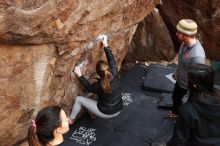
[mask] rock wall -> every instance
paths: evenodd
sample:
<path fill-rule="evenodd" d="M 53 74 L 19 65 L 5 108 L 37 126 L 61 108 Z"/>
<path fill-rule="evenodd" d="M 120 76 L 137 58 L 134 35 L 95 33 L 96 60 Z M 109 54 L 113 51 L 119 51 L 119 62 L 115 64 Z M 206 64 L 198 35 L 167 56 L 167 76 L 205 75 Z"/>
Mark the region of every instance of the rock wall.
<path fill-rule="evenodd" d="M 81 87 L 76 77 L 71 78 L 71 72 L 75 64 L 80 60 L 83 64 L 85 70 L 84 72 L 87 76 L 94 72 L 94 67 L 98 59 L 104 59 L 104 55 L 98 37 L 101 34 L 107 34 L 118 65 L 120 65 L 126 53 L 129 44 L 137 27 L 137 23 L 143 20 L 145 16 L 149 14 L 160 1 L 156 0 L 89 0 L 85 1 L 75 0 L 4 0 L 0 2 L 0 100 L 0 111 L 2 111 L 0 115 L 0 140 L 2 146 L 18 144 L 26 137 L 27 131 L 31 120 L 41 108 L 50 105 L 61 105 L 68 113 L 74 101 L 75 96 L 81 93 Z"/>
<path fill-rule="evenodd" d="M 165 23 L 164 23 L 163 19 L 160 15 L 159 11 L 155 8 L 143 21 L 139 23 L 137 29 L 135 33 L 132 41 L 125 58 L 123 62 L 124 63 L 139 61 L 159 61 L 164 60 L 168 61 L 172 60 L 175 56 L 175 52 L 173 43 L 168 30 Z"/>
<path fill-rule="evenodd" d="M 198 25 L 198 33 L 197 37 L 199 38 L 202 43 L 208 58 L 214 60 L 220 60 L 220 6 L 220 1 L 218 0 L 174 0 L 176 1 L 170 0 L 162 0 L 162 5 L 159 6 L 159 9 L 171 33 L 171 35 L 177 50 L 179 46 L 180 45 L 175 35 L 176 29 L 176 25 L 178 21 L 185 18 L 189 18 L 195 20 Z"/>

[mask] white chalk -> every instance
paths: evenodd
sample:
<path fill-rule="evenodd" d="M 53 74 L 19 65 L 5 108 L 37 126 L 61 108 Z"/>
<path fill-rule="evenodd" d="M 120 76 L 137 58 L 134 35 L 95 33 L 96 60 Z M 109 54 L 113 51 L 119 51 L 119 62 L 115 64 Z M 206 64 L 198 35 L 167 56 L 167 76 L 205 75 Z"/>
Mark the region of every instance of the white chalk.
<path fill-rule="evenodd" d="M 101 40 L 105 37 L 108 37 L 104 34 L 99 34 L 99 37 L 98 35 L 97 40 Z"/>

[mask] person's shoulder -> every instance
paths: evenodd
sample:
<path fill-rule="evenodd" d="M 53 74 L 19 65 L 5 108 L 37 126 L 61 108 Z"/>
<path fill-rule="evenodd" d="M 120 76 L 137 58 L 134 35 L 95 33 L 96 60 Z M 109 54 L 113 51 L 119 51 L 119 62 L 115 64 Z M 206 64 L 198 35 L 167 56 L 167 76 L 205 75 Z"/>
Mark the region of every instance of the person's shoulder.
<path fill-rule="evenodd" d="M 199 41 L 195 46 L 194 45 L 192 49 L 193 53 L 192 51 L 192 57 L 205 57 L 205 53 L 204 49 Z"/>

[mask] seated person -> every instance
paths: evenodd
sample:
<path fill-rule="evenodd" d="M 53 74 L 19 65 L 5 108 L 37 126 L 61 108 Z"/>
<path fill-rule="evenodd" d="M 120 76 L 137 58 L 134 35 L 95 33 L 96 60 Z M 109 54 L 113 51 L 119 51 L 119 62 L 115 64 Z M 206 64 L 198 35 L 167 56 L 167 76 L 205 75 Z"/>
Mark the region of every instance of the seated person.
<path fill-rule="evenodd" d="M 87 109 L 92 113 L 97 116 L 101 118 L 111 118 L 116 116 L 119 115 L 119 114 L 123 107 L 122 94 L 121 96 L 122 91 L 119 78 L 117 66 L 113 55 L 107 42 L 107 38 L 105 35 L 102 40 L 102 44 L 104 45 L 104 51 L 106 55 L 107 61 L 107 62 L 100 60 L 96 65 L 96 71 L 100 78 L 98 81 L 93 84 L 90 84 L 86 78 L 81 74 L 81 72 L 80 68 L 76 66 L 74 70 L 74 72 L 79 79 L 82 84 L 87 91 L 95 94 L 98 95 L 99 99 L 98 101 L 84 97 L 80 96 L 77 96 L 70 115 L 70 124 L 73 124 L 82 107 L 86 108 Z"/>
<path fill-rule="evenodd" d="M 49 106 L 51 107 L 47 107 L 38 112 L 38 113 L 35 120 L 32 120 L 32 124 L 29 129 L 28 136 L 28 142 L 29 146 L 55 146 L 61 144 L 63 141 L 63 134 L 69 131 L 69 126 L 68 119 L 64 111 L 58 106 Z"/>
<path fill-rule="evenodd" d="M 206 65 L 202 64 L 193 64 L 188 69 L 188 87 L 190 92 L 189 99 L 187 103 L 183 104 L 179 111 L 179 116 L 177 119 L 173 135 L 171 139 L 167 144 L 167 146 L 220 146 L 220 97 L 217 96 L 217 92 L 214 88 L 214 72 L 212 68 Z"/>

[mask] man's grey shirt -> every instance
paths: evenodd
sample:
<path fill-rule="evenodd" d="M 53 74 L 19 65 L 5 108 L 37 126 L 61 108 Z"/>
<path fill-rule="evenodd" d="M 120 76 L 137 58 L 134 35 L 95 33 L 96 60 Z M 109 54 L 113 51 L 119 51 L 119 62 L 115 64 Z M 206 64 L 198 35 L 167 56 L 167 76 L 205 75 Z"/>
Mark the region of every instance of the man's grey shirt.
<path fill-rule="evenodd" d="M 187 71 L 188 67 L 190 64 L 199 63 L 204 64 L 205 62 L 205 53 L 203 48 L 198 39 L 195 44 L 189 47 L 184 43 L 182 43 L 182 44 L 179 51 L 178 56 L 178 66 L 176 71 L 177 77 L 177 82 L 181 88 L 187 89 Z"/>

